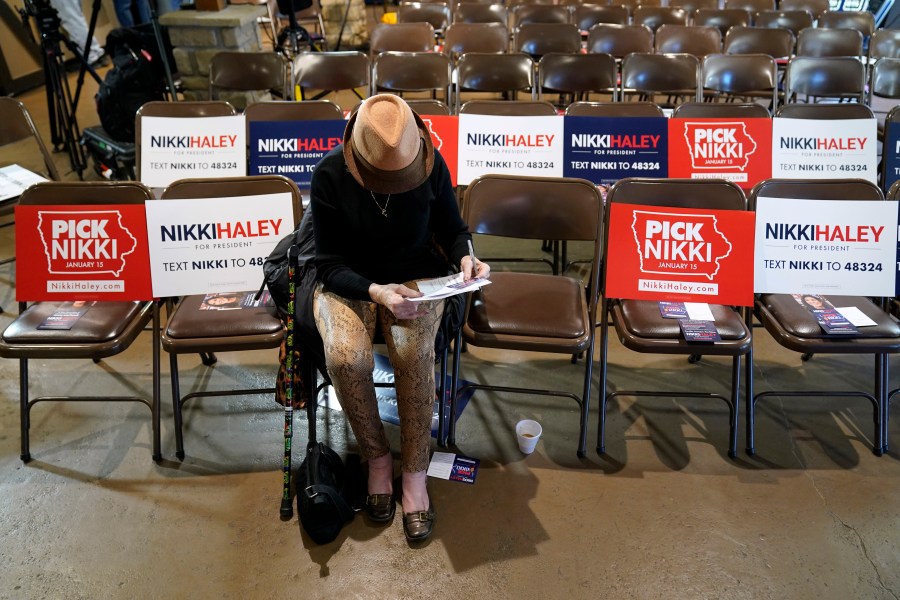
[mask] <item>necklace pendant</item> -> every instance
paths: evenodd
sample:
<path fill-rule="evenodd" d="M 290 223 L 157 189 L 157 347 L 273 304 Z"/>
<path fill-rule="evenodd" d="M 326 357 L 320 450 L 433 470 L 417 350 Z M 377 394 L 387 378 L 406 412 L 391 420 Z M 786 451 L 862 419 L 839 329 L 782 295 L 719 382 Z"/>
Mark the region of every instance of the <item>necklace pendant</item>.
<path fill-rule="evenodd" d="M 382 209 L 381 212 L 381 213 L 383 216 L 383 217 L 387 218 L 387 214 L 386 209 Z"/>

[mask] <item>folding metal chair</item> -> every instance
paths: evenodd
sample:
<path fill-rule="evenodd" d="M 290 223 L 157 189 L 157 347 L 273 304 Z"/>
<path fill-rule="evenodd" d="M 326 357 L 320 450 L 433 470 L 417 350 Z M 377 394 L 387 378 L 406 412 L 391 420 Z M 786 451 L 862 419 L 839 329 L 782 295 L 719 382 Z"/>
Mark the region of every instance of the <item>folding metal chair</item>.
<path fill-rule="evenodd" d="M 62 302 L 19 303 L 19 315 L 0 336 L 0 357 L 18 360 L 21 445 L 21 458 L 23 462 L 31 461 L 30 444 L 31 411 L 36 404 L 48 401 L 105 402 L 140 402 L 151 409 L 152 457 L 155 462 L 161 460 L 160 430 L 159 345 L 160 316 L 158 303 L 149 299 L 143 302 L 103 301 L 93 306 L 68 329 L 46 329 L 41 325 L 61 307 Z M 149 324 L 151 328 L 152 378 L 152 395 L 148 398 L 143 395 L 52 395 L 30 398 L 30 360 L 91 359 L 96 363 L 127 350 Z M 25 191 L 19 199 L 21 206 L 46 205 L 52 206 L 83 205 L 97 206 L 143 204 L 152 198 L 151 191 L 138 182 L 81 182 L 73 183 L 52 182 L 38 184 Z M 19 257 L 18 269 L 28 270 L 30 261 L 45 260 L 42 256 Z M 57 384 L 68 392 L 72 382 L 62 381 L 45 374 L 44 378 Z M 126 380 L 130 377 L 125 374 L 119 374 Z"/>

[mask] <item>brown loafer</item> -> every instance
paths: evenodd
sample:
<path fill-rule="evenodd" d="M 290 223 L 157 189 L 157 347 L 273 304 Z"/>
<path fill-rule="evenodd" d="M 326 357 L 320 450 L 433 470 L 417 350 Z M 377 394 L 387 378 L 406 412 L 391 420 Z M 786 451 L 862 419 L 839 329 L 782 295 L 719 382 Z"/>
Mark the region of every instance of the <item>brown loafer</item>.
<path fill-rule="evenodd" d="M 403 512 L 403 526 L 406 539 L 411 542 L 421 541 L 429 537 L 433 530 L 435 518 L 435 511 L 434 506 L 429 494 L 429 508 L 424 511 L 415 511 L 407 513 Z"/>
<path fill-rule="evenodd" d="M 392 520 L 395 514 L 396 505 L 393 494 L 369 494 L 366 498 L 366 512 L 369 518 L 375 522 L 384 523 Z"/>

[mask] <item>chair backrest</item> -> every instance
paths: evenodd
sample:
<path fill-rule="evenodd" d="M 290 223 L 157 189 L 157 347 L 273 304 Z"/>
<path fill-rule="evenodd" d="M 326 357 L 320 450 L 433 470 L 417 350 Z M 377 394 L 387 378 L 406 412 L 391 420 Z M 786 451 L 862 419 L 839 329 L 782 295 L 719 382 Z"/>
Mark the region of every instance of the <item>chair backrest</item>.
<path fill-rule="evenodd" d="M 709 26 L 698 26 L 672 25 L 664 24 L 655 33 L 655 51 L 662 54 L 671 53 L 687 53 L 701 58 L 711 54 L 722 53 L 722 36 L 720 31 L 717 27 Z"/>
<path fill-rule="evenodd" d="M 872 12 L 864 11 L 842 11 L 826 11 L 818 16 L 816 24 L 817 28 L 836 29 L 852 29 L 858 31 L 866 38 L 872 35 L 875 30 L 875 17 Z"/>
<path fill-rule="evenodd" d="M 635 9 L 632 18 L 632 23 L 649 27 L 654 32 L 663 25 L 687 25 L 689 15 L 683 8 L 675 7 L 649 6 L 642 4 Z"/>
<path fill-rule="evenodd" d="M 108 205 L 121 204 L 125 205 L 142 204 L 154 198 L 151 192 L 145 185 L 135 181 L 95 182 L 78 182 L 50 182 L 37 184 L 25 190 L 19 199 L 19 204 L 24 205 Z M 40 259 L 40 257 L 19 257 L 20 268 L 27 268 L 27 264 L 21 264 L 30 259 Z"/>
<path fill-rule="evenodd" d="M 218 198 L 249 196 L 287 193 L 291 194 L 291 198 L 294 221 L 291 227 L 299 223 L 302 216 L 301 196 L 296 184 L 288 178 L 277 175 L 259 175 L 257 176 L 233 177 L 206 179 L 186 179 L 175 182 L 167 187 L 163 192 L 159 200 Z"/>
<path fill-rule="evenodd" d="M 784 79 L 785 101 L 790 102 L 795 100 L 798 94 L 819 98 L 825 97 L 854 100 L 858 102 L 865 102 L 866 80 L 866 66 L 857 58 L 847 56 L 823 57 L 795 56 L 789 61 Z"/>
<path fill-rule="evenodd" d="M 778 80 L 777 64 L 771 56 L 766 54 L 746 54 L 724 55 L 709 55 L 703 60 L 701 80 L 704 89 L 732 96 L 751 95 L 755 96 L 768 94 L 771 98 L 773 107 L 777 104 Z"/>
<path fill-rule="evenodd" d="M 692 24 L 697 25 L 715 26 L 719 28 L 724 37 L 730 28 L 736 26 L 749 26 L 751 21 L 751 15 L 749 11 L 741 8 L 733 8 L 731 9 L 699 9 L 695 11 L 692 17 Z"/>
<path fill-rule="evenodd" d="M 566 23 L 527 23 L 518 27 L 514 35 L 513 49 L 518 52 L 523 52 L 530 55 L 536 59 L 550 52 L 563 52 L 568 53 L 579 52 L 581 48 L 581 34 L 575 25 Z"/>
<path fill-rule="evenodd" d="M 3 95 L 0 99 L 0 121 L 3 125 L 0 129 L 0 154 L 3 166 L 14 163 L 28 169 L 39 173 L 54 181 L 58 181 L 60 177 L 52 157 L 44 143 L 28 111 L 20 101 Z"/>
<path fill-rule="evenodd" d="M 550 53 L 543 56 L 538 65 L 538 97 L 541 98 L 544 91 L 565 93 L 610 92 L 615 100 L 618 74 L 615 58 L 607 54 L 585 54 L 577 53 Z"/>
<path fill-rule="evenodd" d="M 254 122 L 286 122 L 324 120 L 343 120 L 343 112 L 340 106 L 328 100 L 307 100 L 309 101 L 295 102 L 271 101 L 252 103 L 245 109 L 244 114 L 246 125 L 246 138 L 249 145 L 251 143 L 250 132 L 250 124 Z"/>
<path fill-rule="evenodd" d="M 873 59 L 886 58 L 900 58 L 900 29 L 878 29 L 871 36 L 868 47 L 869 57 Z"/>
<path fill-rule="evenodd" d="M 669 0 L 669 6 L 678 6 L 686 10 L 689 14 L 693 14 L 696 10 L 705 9 L 717 9 L 719 6 L 719 0 Z"/>
<path fill-rule="evenodd" d="M 824 29 L 815 27 L 801 30 L 797 37 L 796 56 L 830 57 L 841 56 L 853 56 L 857 57 L 863 55 L 863 36 L 859 31 L 848 29 Z"/>
<path fill-rule="evenodd" d="M 597 186 L 584 179 L 551 178 L 499 175 L 485 175 L 472 181 L 466 189 L 463 204 L 465 221 L 473 233 L 486 235 L 525 239 L 580 241 L 594 241 L 590 273 L 587 279 L 587 296 L 592 316 L 599 294 L 599 277 L 602 243 L 603 201 Z"/>
<path fill-rule="evenodd" d="M 869 105 L 871 106 L 873 97 L 877 97 L 895 99 L 900 99 L 900 58 L 881 58 L 873 65 L 869 90 Z"/>
<path fill-rule="evenodd" d="M 398 92 L 431 91 L 440 91 L 446 101 L 450 102 L 451 60 L 446 54 L 430 52 L 384 52 L 375 57 L 373 64 L 373 85 L 376 92 L 380 90 Z"/>
<path fill-rule="evenodd" d="M 449 27 L 452 17 L 449 3 L 439 2 L 416 2 L 402 1 L 398 7 L 398 23 L 404 23 L 425 22 L 430 24 L 433 28 L 438 36 Z"/>
<path fill-rule="evenodd" d="M 603 203 L 596 186 L 585 180 L 579 179 L 498 175 L 485 175 L 472 181 L 466 190 L 464 219 L 472 232 L 477 234 L 528 239 L 579 240 L 590 241 L 599 239 Z"/>
<path fill-rule="evenodd" d="M 697 101 L 701 101 L 700 74 L 700 63 L 697 57 L 687 54 L 648 54 L 634 53 L 625 57 L 622 63 L 621 88 L 624 94 L 626 90 L 633 93 L 652 94 L 657 93 L 675 95 L 693 96 Z"/>
<path fill-rule="evenodd" d="M 566 5 L 544 4 L 519 4 L 512 6 L 510 14 L 512 18 L 511 21 L 511 28 L 515 28 L 525 24 L 540 23 L 567 24 L 571 22 L 571 7 Z"/>
<path fill-rule="evenodd" d="M 219 100 L 217 101 L 186 101 L 180 102 L 154 101 L 146 103 L 137 111 L 135 118 L 135 159 L 136 175 L 140 178 L 142 126 L 141 125 L 142 117 L 161 117 L 190 119 L 208 117 L 232 116 L 236 114 L 234 107 L 229 102 Z"/>
<path fill-rule="evenodd" d="M 209 67 L 209 99 L 214 100 L 220 99 L 220 94 L 230 92 L 275 91 L 284 99 L 291 99 L 291 87 L 288 63 L 283 54 L 272 52 L 235 52 L 229 51 L 218 53 L 212 57 Z M 248 102 L 245 94 L 228 94 L 228 99 L 239 108 L 244 108 Z"/>
<path fill-rule="evenodd" d="M 666 115 L 657 104 L 650 102 L 574 102 L 567 107 L 565 116 L 615 117 L 662 117 Z"/>
<path fill-rule="evenodd" d="M 319 120 L 338 120 L 343 119 L 343 112 L 340 106 L 330 100 L 306 100 L 308 101 L 288 102 L 275 101 L 252 103 L 245 109 L 244 114 L 247 121 L 296 121 Z"/>
<path fill-rule="evenodd" d="M 591 53 L 607 53 L 620 60 L 631 53 L 653 53 L 653 33 L 650 28 L 642 25 L 629 25 L 599 24 L 594 26 L 588 31 L 587 50 Z"/>
<path fill-rule="evenodd" d="M 458 114 L 470 114 L 500 116 L 554 116 L 558 114 L 556 109 L 552 103 L 543 101 L 519 101 L 515 102 L 491 100 L 471 100 L 460 107 Z"/>
<path fill-rule="evenodd" d="M 753 189 L 748 197 L 748 210 L 756 210 L 757 200 L 761 197 L 797 199 L 849 201 L 853 200 L 872 201 L 884 200 L 884 194 L 875 184 L 861 179 L 806 180 L 802 179 L 769 179 L 758 183 Z"/>
<path fill-rule="evenodd" d="M 813 26 L 814 17 L 808 10 L 764 10 L 756 13 L 753 20 L 755 27 L 775 29 L 785 29 L 789 30 L 796 36 L 802 29 Z"/>
<path fill-rule="evenodd" d="M 509 42 L 509 36 L 506 26 L 500 23 L 455 23 L 446 30 L 444 41 L 444 52 L 454 59 L 467 52 L 496 53 L 503 53 L 508 50 Z"/>
<path fill-rule="evenodd" d="M 814 120 L 838 120 L 861 119 L 875 119 L 874 114 L 868 106 L 858 103 L 787 103 L 779 107 L 774 114 L 775 117 Z"/>
<path fill-rule="evenodd" d="M 457 89 L 455 104 L 457 112 L 461 103 L 460 94 L 465 91 L 482 92 L 511 92 L 513 99 L 518 91 L 529 90 L 534 97 L 534 61 L 529 55 L 522 53 L 511 53 L 499 54 L 474 52 L 463 54 L 458 60 L 455 73 Z"/>
<path fill-rule="evenodd" d="M 335 52 L 306 52 L 298 54 L 294 59 L 294 71 L 295 83 L 300 89 L 300 100 L 304 99 L 304 89 L 320 90 L 324 92 L 332 92 L 344 90 L 355 90 L 361 88 L 365 90 L 364 95 L 369 94 L 371 71 L 369 58 L 361 52 L 353 51 L 339 51 Z"/>
<path fill-rule="evenodd" d="M 672 114 L 672 118 L 770 118 L 769 110 L 760 104 L 751 102 L 686 102 L 675 107 Z"/>
<path fill-rule="evenodd" d="M 461 2 L 454 7 L 453 18 L 453 23 L 498 23 L 506 27 L 508 26 L 509 16 L 507 7 L 501 3 L 495 3 L 487 4 L 475 2 Z"/>
<path fill-rule="evenodd" d="M 830 5 L 829 0 L 781 0 L 779 3 L 779 8 L 786 11 L 791 10 L 805 10 L 811 13 L 814 18 L 825 11 L 829 10 Z"/>
<path fill-rule="evenodd" d="M 618 0 L 609 3 L 611 4 L 623 6 L 628 9 L 629 15 L 633 15 L 635 10 L 640 6 L 662 6 L 663 4 L 662 0 Z"/>
<path fill-rule="evenodd" d="M 573 8 L 572 22 L 582 31 L 587 31 L 595 25 L 600 23 L 624 25 L 628 23 L 629 16 L 627 8 L 617 5 L 579 4 L 575 4 Z"/>
<path fill-rule="evenodd" d="M 434 29 L 430 23 L 420 22 L 415 23 L 377 24 L 372 30 L 370 36 L 370 55 L 373 57 L 384 51 L 413 52 L 423 52 L 434 51 L 435 35 Z"/>
<path fill-rule="evenodd" d="M 752 14 L 765 10 L 773 10 L 776 8 L 775 4 L 775 0 L 726 0 L 725 3 L 724 8 L 729 9 L 743 9 L 748 11 Z"/>
<path fill-rule="evenodd" d="M 418 114 L 424 116 L 449 116 L 453 113 L 447 103 L 439 100 L 425 99 L 409 99 L 405 102 Z"/>
<path fill-rule="evenodd" d="M 794 51 L 795 39 L 793 33 L 787 29 L 773 29 L 758 27 L 735 26 L 730 29 L 725 37 L 723 52 L 727 54 L 766 54 L 774 58 L 786 58 L 792 56 Z"/>

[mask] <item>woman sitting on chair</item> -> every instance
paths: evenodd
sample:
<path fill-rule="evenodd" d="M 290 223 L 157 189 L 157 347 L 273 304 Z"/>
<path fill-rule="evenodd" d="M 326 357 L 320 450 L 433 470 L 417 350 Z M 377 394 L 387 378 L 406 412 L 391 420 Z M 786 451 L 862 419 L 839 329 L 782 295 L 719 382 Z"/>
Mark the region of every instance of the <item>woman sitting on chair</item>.
<path fill-rule="evenodd" d="M 447 165 L 433 147 L 427 127 L 401 98 L 384 93 L 367 99 L 347 124 L 342 145 L 327 153 L 312 175 L 311 194 L 319 283 L 314 295 L 314 320 L 324 342 L 327 370 L 369 469 L 366 511 L 371 521 L 386 523 L 394 517 L 393 459 L 379 414 L 373 380 L 373 342 L 376 326 L 383 335 L 394 371 L 400 421 L 403 527 L 409 541 L 423 540 L 431 534 L 436 513 L 426 488 L 433 404 L 435 399 L 434 342 L 443 311 L 443 301 L 410 301 L 420 295 L 416 281 L 446 275 L 448 262 L 459 267 L 465 278 L 489 276 L 489 265 L 472 259 L 467 249 L 471 237 L 461 218 Z"/>

